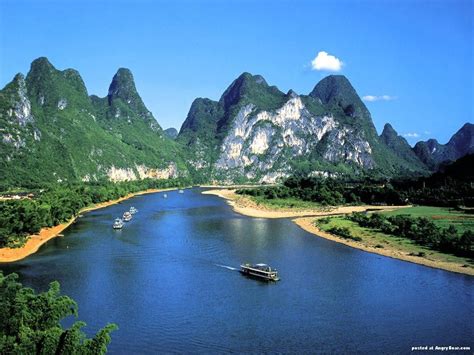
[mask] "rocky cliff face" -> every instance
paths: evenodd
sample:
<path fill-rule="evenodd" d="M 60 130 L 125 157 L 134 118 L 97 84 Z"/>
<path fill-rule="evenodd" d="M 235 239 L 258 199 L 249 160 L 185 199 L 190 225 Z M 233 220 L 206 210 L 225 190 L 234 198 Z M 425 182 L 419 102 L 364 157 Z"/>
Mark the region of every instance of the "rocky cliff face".
<path fill-rule="evenodd" d="M 178 145 L 165 136 L 160 126 L 146 107 L 137 92 L 131 72 L 127 69 L 119 69 L 113 79 L 106 97 L 89 96 L 83 81 L 78 72 L 72 69 L 58 70 L 45 58 L 39 58 L 32 63 L 26 79 L 20 73 L 0 93 L 0 146 L 2 153 L 0 160 L 3 181 L 11 185 L 34 184 L 46 182 L 89 181 L 105 178 L 115 181 L 146 178 L 165 178 L 188 174 Z"/>
<path fill-rule="evenodd" d="M 324 159 L 330 162 L 337 162 L 341 160 L 350 161 L 365 168 L 371 168 L 374 164 L 371 154 L 371 147 L 361 136 L 346 127 L 340 128 L 340 124 L 330 115 L 318 116 L 311 114 L 302 101 L 300 97 L 296 96 L 289 99 L 281 108 L 274 111 L 255 111 L 256 107 L 251 104 L 242 107 L 236 116 L 232 126 L 222 143 L 220 149 L 220 154 L 215 166 L 219 173 L 229 179 L 237 175 L 242 175 L 251 180 L 258 179 L 265 182 L 275 182 L 276 178 L 288 175 L 291 170 L 291 159 L 310 155 L 316 148 L 326 134 L 328 139 L 334 143 L 326 146 L 322 152 Z"/>
<path fill-rule="evenodd" d="M 292 90 L 286 94 L 271 86 L 260 76 L 244 73 L 230 85 L 218 102 L 206 99 L 196 99 L 179 133 L 178 140 L 191 151 L 189 158 L 192 167 L 198 171 L 204 171 L 213 179 L 229 182 L 243 180 L 263 182 L 274 182 L 304 165 L 310 173 L 327 175 L 350 170 L 379 170 L 389 174 L 400 168 L 420 173 L 424 168 L 422 164 L 415 164 L 395 154 L 387 144 L 377 136 L 369 112 L 347 79 L 342 76 L 331 76 L 322 80 L 308 96 L 298 95 Z"/>

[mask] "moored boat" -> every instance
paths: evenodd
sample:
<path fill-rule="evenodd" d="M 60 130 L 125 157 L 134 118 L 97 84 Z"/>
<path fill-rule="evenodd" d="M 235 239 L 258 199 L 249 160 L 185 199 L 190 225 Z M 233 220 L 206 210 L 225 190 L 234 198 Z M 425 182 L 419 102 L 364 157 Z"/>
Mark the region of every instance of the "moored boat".
<path fill-rule="evenodd" d="M 258 264 L 252 264 L 246 263 L 241 265 L 240 266 L 240 272 L 245 275 L 268 281 L 279 281 L 278 273 L 276 269 L 272 269 L 269 265 L 260 263 Z"/>
<path fill-rule="evenodd" d="M 129 208 L 131 209 L 129 211 L 131 215 L 132 213 L 132 215 L 138 212 L 138 210 L 134 207 L 133 206 Z"/>
<path fill-rule="evenodd" d="M 180 189 L 178 192 L 178 193 L 183 194 L 184 192 L 184 190 Z"/>
<path fill-rule="evenodd" d="M 166 193 L 162 196 L 165 198 L 169 197 L 168 196 Z"/>
<path fill-rule="evenodd" d="M 113 229 L 122 229 L 123 227 L 123 221 L 119 218 L 118 218 L 114 221 L 113 225 Z"/>
<path fill-rule="evenodd" d="M 127 222 L 131 220 L 132 219 L 132 215 L 131 213 L 127 211 L 127 213 L 126 211 L 123 215 L 123 221 Z"/>

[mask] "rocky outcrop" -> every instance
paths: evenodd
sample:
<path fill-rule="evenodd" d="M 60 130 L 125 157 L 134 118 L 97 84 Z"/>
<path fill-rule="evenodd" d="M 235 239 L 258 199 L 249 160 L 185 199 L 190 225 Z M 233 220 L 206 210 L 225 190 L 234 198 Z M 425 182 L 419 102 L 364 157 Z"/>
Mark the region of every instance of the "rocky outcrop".
<path fill-rule="evenodd" d="M 216 169 L 224 174 L 229 171 L 233 174 L 237 173 L 244 174 L 249 179 L 258 178 L 262 181 L 273 181 L 278 176 L 288 175 L 290 168 L 288 161 L 279 161 L 282 154 L 287 154 L 291 157 L 297 157 L 309 154 L 316 146 L 327 132 L 334 130 L 338 126 L 333 117 L 329 116 L 316 117 L 307 110 L 300 97 L 294 96 L 287 101 L 282 107 L 274 112 L 268 111 L 255 111 L 255 106 L 251 104 L 244 106 L 235 117 L 232 127 L 221 145 L 219 158 L 215 165 Z M 330 157 L 336 158 L 335 154 Z M 280 171 L 276 175 L 275 171 Z"/>
<path fill-rule="evenodd" d="M 0 96 L 1 106 L 6 107 L 6 112 L 0 115 L 1 116 L 5 115 L 5 119 L 0 129 L 2 141 L 5 144 L 15 148 L 17 150 L 21 148 L 25 148 L 29 139 L 39 141 L 41 138 L 41 133 L 35 124 L 35 119 L 32 110 L 31 103 L 28 97 L 25 79 L 22 74 L 17 74 L 9 85 L 3 91 L 3 95 Z"/>
<path fill-rule="evenodd" d="M 144 165 L 135 165 L 134 168 L 118 168 L 112 165 L 107 171 L 107 175 L 109 179 L 114 182 L 127 181 L 131 181 L 148 178 L 153 179 L 163 179 L 176 178 L 180 175 L 176 163 L 170 163 L 166 168 L 158 169 L 160 168 L 151 168 Z M 87 175 L 82 179 L 86 178 L 90 179 L 91 178 Z"/>
<path fill-rule="evenodd" d="M 135 167 L 138 173 L 139 178 L 142 179 L 148 178 L 155 179 L 163 179 L 176 178 L 179 174 L 177 166 L 173 161 L 166 168 L 160 169 L 154 168 L 150 168 L 144 165 L 136 165 Z"/>
<path fill-rule="evenodd" d="M 323 157 L 328 161 L 335 163 L 343 161 L 344 162 L 351 162 L 365 169 L 371 169 L 375 167 L 375 162 L 372 153 L 372 149 L 369 143 L 363 133 L 347 127 L 333 130 L 328 134 L 328 143 L 324 152 L 323 153 Z"/>
<path fill-rule="evenodd" d="M 31 111 L 31 104 L 27 96 L 27 92 L 25 80 L 22 74 L 18 74 L 15 78 L 18 84 L 17 96 L 17 100 L 14 107 L 12 114 L 16 119 L 18 124 L 23 127 L 28 123 L 34 122 L 34 118 Z"/>

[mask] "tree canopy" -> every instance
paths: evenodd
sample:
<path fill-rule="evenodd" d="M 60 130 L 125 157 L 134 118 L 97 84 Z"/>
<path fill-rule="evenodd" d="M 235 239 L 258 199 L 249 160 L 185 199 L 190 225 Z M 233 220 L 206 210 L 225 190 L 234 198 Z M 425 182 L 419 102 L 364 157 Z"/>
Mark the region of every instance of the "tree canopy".
<path fill-rule="evenodd" d="M 104 354 L 107 350 L 107 346 L 111 340 L 110 333 L 118 327 L 114 324 L 109 324 L 97 332 L 93 338 L 88 338 L 81 330 L 86 324 L 78 320 L 68 329 L 63 329 L 60 322 L 65 318 L 72 315 L 78 317 L 78 307 L 75 301 L 69 297 L 60 294 L 60 284 L 56 281 L 51 283 L 48 291 L 37 293 L 32 289 L 23 286 L 18 280 L 18 275 L 14 273 L 5 276 L 0 271 L 0 354 Z"/>

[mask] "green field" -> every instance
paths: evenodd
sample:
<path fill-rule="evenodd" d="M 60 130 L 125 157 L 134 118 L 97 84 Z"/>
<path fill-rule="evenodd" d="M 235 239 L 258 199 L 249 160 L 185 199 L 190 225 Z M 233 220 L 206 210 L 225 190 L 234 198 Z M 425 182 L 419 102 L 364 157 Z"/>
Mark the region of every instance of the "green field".
<path fill-rule="evenodd" d="M 440 227 L 446 228 L 453 224 L 461 234 L 462 233 L 467 230 L 474 230 L 474 214 L 468 214 L 463 212 L 448 208 L 424 206 L 417 206 L 391 211 L 381 212 L 386 215 L 409 215 L 413 217 L 426 217 Z"/>

